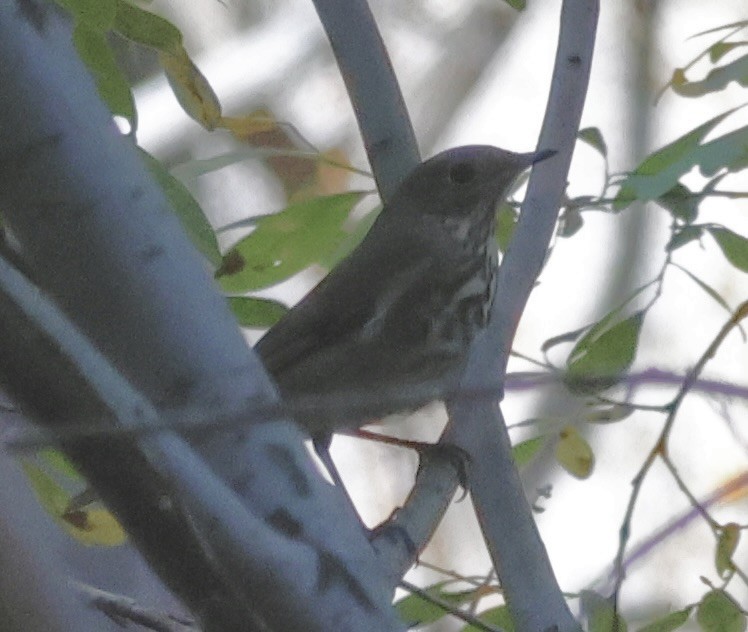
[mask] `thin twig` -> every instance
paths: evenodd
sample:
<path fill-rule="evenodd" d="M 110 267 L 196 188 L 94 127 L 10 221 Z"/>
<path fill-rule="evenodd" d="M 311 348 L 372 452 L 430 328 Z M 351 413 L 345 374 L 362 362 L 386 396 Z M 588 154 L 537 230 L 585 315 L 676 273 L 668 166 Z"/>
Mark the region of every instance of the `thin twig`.
<path fill-rule="evenodd" d="M 662 430 L 655 444 L 632 481 L 632 491 L 620 530 L 619 547 L 614 562 L 615 580 L 613 598 L 615 611 L 618 612 L 618 602 L 620 589 L 625 578 L 624 557 L 629 537 L 634 509 L 644 481 L 651 467 L 658 457 L 662 457 L 668 467 L 672 466 L 668 454 L 668 440 L 681 404 L 686 396 L 690 392 L 707 363 L 714 355 L 727 336 L 744 318 L 748 317 L 748 300 L 739 306 L 708 347 L 691 371 L 687 373 L 679 390 L 668 407 L 668 415 Z M 706 512 L 682 483 L 674 467 L 670 470 L 676 481 L 694 506 L 702 514 L 713 529 L 715 522 Z"/>

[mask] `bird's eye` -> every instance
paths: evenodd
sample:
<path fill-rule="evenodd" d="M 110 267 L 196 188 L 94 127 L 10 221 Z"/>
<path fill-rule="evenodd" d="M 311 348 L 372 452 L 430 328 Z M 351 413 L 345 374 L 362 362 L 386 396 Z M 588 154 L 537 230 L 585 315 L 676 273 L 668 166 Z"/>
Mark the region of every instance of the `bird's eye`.
<path fill-rule="evenodd" d="M 449 177 L 452 182 L 459 185 L 468 184 L 475 178 L 476 172 L 474 166 L 468 162 L 459 162 L 449 168 Z"/>

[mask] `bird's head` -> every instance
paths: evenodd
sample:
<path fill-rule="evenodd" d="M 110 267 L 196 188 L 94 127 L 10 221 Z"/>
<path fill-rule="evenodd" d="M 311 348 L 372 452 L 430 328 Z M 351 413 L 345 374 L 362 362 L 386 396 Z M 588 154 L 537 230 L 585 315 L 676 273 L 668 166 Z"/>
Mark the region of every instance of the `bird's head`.
<path fill-rule="evenodd" d="M 474 145 L 454 148 L 442 152 L 420 164 L 405 179 L 393 197 L 389 206 L 405 213 L 425 214 L 453 219 L 475 217 L 476 212 L 481 215 L 492 212 L 511 184 L 526 168 L 556 153 L 551 151 L 534 152 L 521 154 L 486 145 Z"/>

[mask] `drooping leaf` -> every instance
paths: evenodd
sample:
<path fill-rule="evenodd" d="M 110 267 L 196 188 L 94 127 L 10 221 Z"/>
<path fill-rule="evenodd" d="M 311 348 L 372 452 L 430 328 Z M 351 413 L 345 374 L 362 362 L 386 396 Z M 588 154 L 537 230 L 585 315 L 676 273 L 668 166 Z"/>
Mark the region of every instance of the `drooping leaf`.
<path fill-rule="evenodd" d="M 268 328 L 275 324 L 288 310 L 286 306 L 279 302 L 269 299 L 254 297 L 229 297 L 229 306 L 242 327 L 253 328 Z"/>
<path fill-rule="evenodd" d="M 148 169 L 161 187 L 185 230 L 194 245 L 208 261 L 216 267 L 221 264 L 222 259 L 214 231 L 200 206 L 186 187 L 169 173 L 159 161 L 143 150 L 139 151 Z"/>
<path fill-rule="evenodd" d="M 322 260 L 340 246 L 346 235 L 341 226 L 354 206 L 363 197 L 364 192 L 349 192 L 335 195 L 316 198 L 292 205 L 276 214 L 263 217 L 250 235 L 239 242 L 224 257 L 224 264 L 215 274 L 226 292 L 236 294 L 261 289 L 275 284 Z"/>
<path fill-rule="evenodd" d="M 733 598 L 722 589 L 714 589 L 706 594 L 702 599 L 697 608 L 696 619 L 701 629 L 705 632 L 746 632 L 746 618 Z"/>
<path fill-rule="evenodd" d="M 569 425 L 562 429 L 559 435 L 559 439 L 555 449 L 555 455 L 558 462 L 568 473 L 577 478 L 582 479 L 588 478 L 592 473 L 594 466 L 594 455 L 591 448 L 586 440 L 582 437 L 574 426 Z"/>
<path fill-rule="evenodd" d="M 708 232 L 712 235 L 728 261 L 735 267 L 744 272 L 748 272 L 748 239 L 726 228 L 719 226 L 712 226 L 707 228 Z"/>
<path fill-rule="evenodd" d="M 599 152 L 603 157 L 607 157 L 607 146 L 600 130 L 596 127 L 589 127 L 581 130 L 577 133 L 578 138 Z"/>
<path fill-rule="evenodd" d="M 635 359 L 639 336 L 645 313 L 644 311 L 638 311 L 631 316 L 613 325 L 611 319 L 605 318 L 580 339 L 571 352 L 567 364 L 567 379 L 571 386 L 580 381 L 588 387 L 606 388 L 614 384 L 618 377 L 627 371 Z"/>
<path fill-rule="evenodd" d="M 639 629 L 638 632 L 671 632 L 681 627 L 689 619 L 693 606 L 673 612 L 666 615 Z"/>
<path fill-rule="evenodd" d="M 214 130 L 221 121 L 221 106 L 215 93 L 207 80 L 187 54 L 183 47 L 175 51 L 160 52 L 159 57 L 161 64 L 165 70 L 167 79 L 177 99 L 185 112 L 194 120 L 199 123 L 207 130 Z"/>
<path fill-rule="evenodd" d="M 739 525 L 735 523 L 728 523 L 722 528 L 718 539 L 715 560 L 715 566 L 720 577 L 724 578 L 735 572 L 735 566 L 732 557 L 739 543 L 741 530 Z"/>

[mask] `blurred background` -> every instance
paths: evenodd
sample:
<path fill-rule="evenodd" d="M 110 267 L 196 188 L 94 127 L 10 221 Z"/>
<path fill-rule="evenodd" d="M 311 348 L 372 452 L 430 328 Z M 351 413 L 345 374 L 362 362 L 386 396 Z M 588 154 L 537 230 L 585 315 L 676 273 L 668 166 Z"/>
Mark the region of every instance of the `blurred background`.
<path fill-rule="evenodd" d="M 370 0 L 397 73 L 424 158 L 453 145 L 480 143 L 526 152 L 534 149 L 545 108 L 555 50 L 560 2 L 529 0 L 527 10 L 517 13 L 499 0 Z M 215 90 L 226 114 L 239 116 L 263 110 L 294 127 L 292 137 L 344 158 L 365 171 L 368 167 L 354 116 L 322 27 L 309 0 L 192 0 L 188 3 L 154 0 L 144 7 L 171 20 L 183 32 L 187 51 Z M 647 154 L 711 118 L 746 101 L 746 90 L 733 82 L 725 90 L 695 100 L 667 92 L 654 103 L 675 69 L 686 65 L 711 42 L 695 33 L 748 18 L 744 0 L 603 1 L 595 57 L 582 127 L 599 127 L 607 143 L 610 173 L 633 170 Z M 511 389 L 502 407 L 509 425 L 535 420 L 511 431 L 515 441 L 572 425 L 590 442 L 596 464 L 584 481 L 568 474 L 555 461 L 553 441 L 522 473 L 526 489 L 538 509 L 537 520 L 562 588 L 570 594 L 586 588 L 610 589 L 609 575 L 633 478 L 662 428 L 662 413 L 638 412 L 617 423 L 588 425 L 586 401 L 570 394 L 561 384 Z M 548 338 L 595 322 L 661 272 L 671 216 L 653 205 L 633 206 L 618 214 L 585 212 L 583 228 L 570 239 L 558 239 L 520 325 L 514 350 L 542 360 L 541 346 Z M 720 584 L 714 565 L 714 539 L 704 520 L 688 516 L 691 507 L 666 470 L 657 464 L 643 486 L 635 511 L 630 549 L 648 541 L 652 546 L 630 567 L 620 603 L 630 623 L 645 621 L 698 600 L 707 589 L 700 577 Z M 729 314 L 689 279 L 671 268 L 666 275 L 660 299 L 647 315 L 633 371 L 662 370 L 671 380 L 669 388 L 642 377 L 628 395 L 637 403 L 664 404 L 674 395 L 679 379 L 697 361 L 727 319 Z M 706 499 L 722 485 L 748 471 L 748 419 L 745 399 L 693 394 L 687 398 L 676 421 L 669 447 L 680 474 L 697 498 Z M 224 131 L 207 132 L 183 113 L 161 72 L 154 53 L 116 39 L 117 51 L 137 85 L 138 142 L 170 167 L 237 151 L 239 143 Z M 372 526 L 386 517 L 408 492 L 418 461 L 407 451 L 338 437 L 332 449 L 365 521 Z M 186 181 L 215 227 L 285 208 L 289 189 L 263 159 L 249 159 Z M 423 585 L 447 577 L 426 567 L 431 564 L 472 577 L 485 577 L 490 567 L 469 500 L 454 504 L 410 580 Z M 694 242 L 676 252 L 673 259 L 711 285 L 733 308 L 748 297 L 748 278 L 727 263 L 715 244 Z M 708 366 L 703 377 L 748 388 L 748 345 L 734 331 Z M 569 196 L 602 195 L 606 166 L 598 151 L 579 143 L 569 178 Z M 721 223 L 748 236 L 748 201 L 717 199 L 702 204 L 700 221 Z M 444 421 L 435 409 L 384 431 L 429 440 L 436 438 Z M 323 270 L 310 270 L 264 293 L 291 305 L 319 279 Z M 719 521 L 748 523 L 745 483 L 740 491 L 710 508 Z M 355 176 L 332 181 L 337 188 L 374 188 L 371 179 Z M 736 174 L 720 184 L 726 190 L 748 190 L 746 174 Z M 718 134 L 746 124 L 746 115 L 739 111 L 718 128 Z M 748 589 L 734 581 L 730 591 L 746 608 Z M 222 232 L 222 246 L 229 247 L 247 230 Z M 562 365 L 570 346 L 553 348 L 551 358 Z M 514 359 L 509 371 L 536 370 L 531 364 Z M 696 170 L 683 180 L 696 186 L 705 180 Z M 740 546 L 734 561 L 746 564 L 746 546 Z M 654 535 L 665 526 L 678 527 L 666 538 Z M 645 292 L 635 305 L 643 306 L 654 294 Z M 268 133 L 256 142 L 279 142 Z M 252 343 L 263 332 L 247 331 Z M 438 629 L 456 629 L 454 621 Z M 688 72 L 699 77 L 699 65 Z"/>

